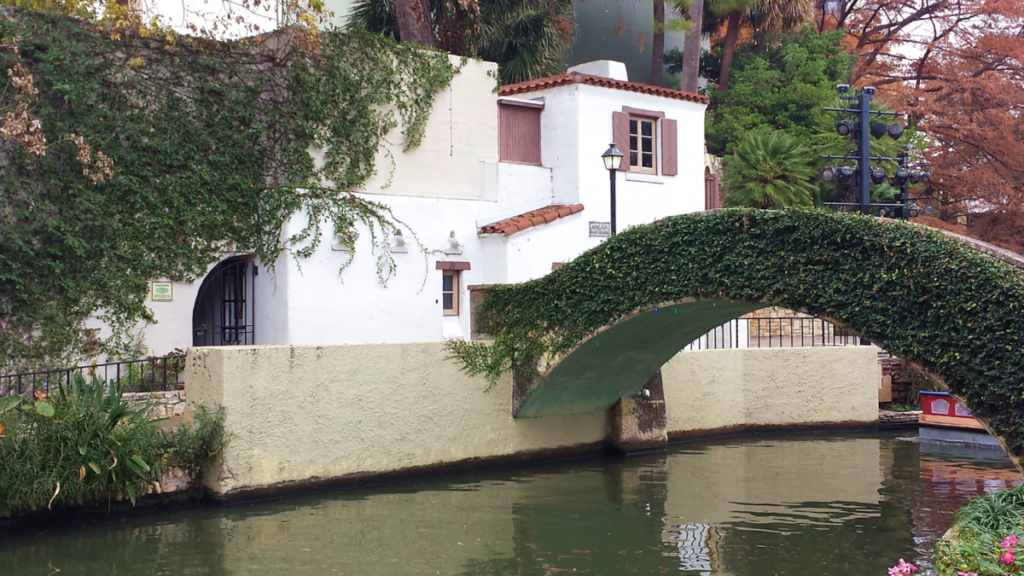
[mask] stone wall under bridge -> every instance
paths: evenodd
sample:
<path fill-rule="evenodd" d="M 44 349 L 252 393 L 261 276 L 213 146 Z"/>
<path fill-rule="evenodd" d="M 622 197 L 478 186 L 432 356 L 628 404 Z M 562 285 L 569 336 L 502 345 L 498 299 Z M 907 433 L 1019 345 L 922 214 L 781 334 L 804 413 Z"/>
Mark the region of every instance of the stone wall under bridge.
<path fill-rule="evenodd" d="M 599 452 L 612 437 L 623 407 L 587 414 L 521 419 L 512 418 L 511 401 L 512 377 L 505 377 L 488 392 L 486 379 L 465 375 L 437 343 L 369 345 L 219 347 L 190 349 L 186 369 L 186 415 L 199 403 L 224 406 L 231 441 L 219 463 L 208 471 L 204 484 L 226 499 L 323 484 L 350 483 L 485 462 Z M 873 349 L 865 347 L 758 349 L 681 352 L 659 372 L 664 391 L 661 435 L 675 439 L 761 429 L 876 425 L 880 369 Z M 638 403 L 652 401 L 640 393 Z"/>

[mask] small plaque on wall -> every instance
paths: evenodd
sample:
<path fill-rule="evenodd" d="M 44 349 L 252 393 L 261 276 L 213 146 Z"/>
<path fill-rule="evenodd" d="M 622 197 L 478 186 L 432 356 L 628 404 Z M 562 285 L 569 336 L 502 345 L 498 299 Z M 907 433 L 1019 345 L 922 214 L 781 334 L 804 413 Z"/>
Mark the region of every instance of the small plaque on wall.
<path fill-rule="evenodd" d="M 163 301 L 167 302 L 173 300 L 173 286 L 172 282 L 151 282 L 151 300 L 156 301 Z"/>
<path fill-rule="evenodd" d="M 611 227 L 610 222 L 597 222 L 591 221 L 589 224 L 589 237 L 610 237 L 611 233 Z"/>

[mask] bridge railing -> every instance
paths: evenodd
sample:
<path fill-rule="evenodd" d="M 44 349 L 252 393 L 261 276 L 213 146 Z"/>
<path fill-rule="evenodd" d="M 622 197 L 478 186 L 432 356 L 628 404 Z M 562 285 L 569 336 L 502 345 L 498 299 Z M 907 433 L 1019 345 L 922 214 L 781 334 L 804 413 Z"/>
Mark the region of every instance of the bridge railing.
<path fill-rule="evenodd" d="M 87 365 L 61 369 L 9 374 L 0 374 L 0 397 L 16 394 L 33 394 L 37 392 L 48 394 L 57 389 L 61 384 L 68 385 L 77 373 L 88 379 L 98 378 L 111 385 L 118 384 L 123 386 L 125 392 L 144 392 L 167 391 L 181 387 L 180 381 L 185 365 L 185 353 L 160 357 Z"/>
<path fill-rule="evenodd" d="M 804 317 L 776 317 L 774 318 L 742 318 L 733 320 L 710 331 L 685 347 L 683 351 L 753 348 L 776 348 L 830 346 L 858 346 L 864 344 L 858 334 L 846 328 L 820 318 Z"/>

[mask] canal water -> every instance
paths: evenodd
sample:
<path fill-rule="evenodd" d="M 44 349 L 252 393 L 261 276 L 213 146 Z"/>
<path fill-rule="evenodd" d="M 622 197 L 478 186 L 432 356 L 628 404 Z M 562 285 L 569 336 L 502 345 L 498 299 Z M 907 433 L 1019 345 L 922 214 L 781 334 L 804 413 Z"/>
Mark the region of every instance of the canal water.
<path fill-rule="evenodd" d="M 0 573 L 21 575 L 395 575 L 418 574 L 530 576 L 568 574 L 606 575 L 659 574 L 754 576 L 798 576 L 881 575 L 900 558 L 923 561 L 952 520 L 953 512 L 971 497 L 1012 484 L 1020 478 L 1003 453 L 919 441 L 914 433 L 824 434 L 757 437 L 679 444 L 662 454 L 621 459 L 591 459 L 309 495 L 251 504 L 151 514 L 5 538 L 0 544 Z"/>

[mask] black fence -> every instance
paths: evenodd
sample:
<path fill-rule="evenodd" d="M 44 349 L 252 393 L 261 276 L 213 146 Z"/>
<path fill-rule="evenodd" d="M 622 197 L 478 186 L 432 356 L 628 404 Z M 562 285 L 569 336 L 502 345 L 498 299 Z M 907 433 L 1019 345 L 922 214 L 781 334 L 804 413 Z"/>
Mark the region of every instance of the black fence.
<path fill-rule="evenodd" d="M 40 392 L 48 394 L 63 384 L 67 386 L 78 373 L 87 380 L 97 378 L 111 385 L 120 384 L 126 392 L 143 392 L 166 391 L 180 388 L 179 378 L 185 368 L 185 354 L 179 354 L 162 357 L 89 365 L 63 369 L 14 374 L 0 375 L 0 396 Z"/>
<path fill-rule="evenodd" d="M 766 348 L 832 346 L 857 346 L 866 344 L 856 332 L 823 319 L 807 317 L 780 317 L 778 318 L 742 318 L 733 320 L 709 332 L 684 348 L 684 350 L 703 350 L 749 348 Z"/>

